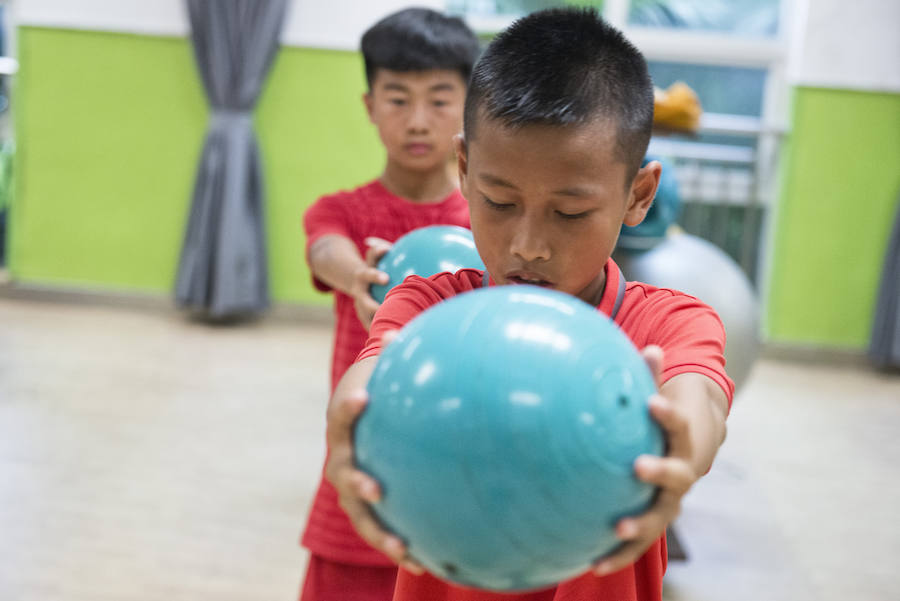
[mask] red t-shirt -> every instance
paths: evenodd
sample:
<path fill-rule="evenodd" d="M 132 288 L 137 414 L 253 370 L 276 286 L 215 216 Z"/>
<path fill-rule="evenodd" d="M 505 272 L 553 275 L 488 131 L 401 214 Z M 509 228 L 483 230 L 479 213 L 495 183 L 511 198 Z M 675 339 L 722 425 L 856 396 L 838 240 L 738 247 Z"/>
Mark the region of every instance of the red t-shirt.
<path fill-rule="evenodd" d="M 432 225 L 455 225 L 469 228 L 469 216 L 467 202 L 457 189 L 441 201 L 434 203 L 414 203 L 391 193 L 377 180 L 351 191 L 344 191 L 322 197 L 307 210 L 304 216 L 307 255 L 312 244 L 325 235 L 337 234 L 348 238 L 356 244 L 362 257 L 367 249 L 364 239 L 375 236 L 393 242 L 411 230 Z M 366 344 L 367 333 L 357 317 L 352 297 L 334 290 L 336 324 L 332 360 L 331 385 L 332 390 Z M 325 292 L 333 290 L 326 284 L 313 276 L 313 283 L 318 290 Z"/>
<path fill-rule="evenodd" d="M 656 344 L 664 350 L 663 382 L 681 373 L 699 373 L 709 377 L 723 388 L 731 404 L 734 388 L 724 369 L 725 332 L 721 322 L 713 310 L 695 298 L 673 290 L 663 289 L 636 282 L 626 284 L 624 297 L 614 320 L 638 348 Z M 452 586 L 430 575 L 417 576 L 400 569 L 393 601 L 595 601 L 660 601 L 667 556 L 664 535 L 634 564 L 614 574 L 601 578 L 589 573 L 544 591 L 519 595 L 495 594 Z M 380 352 L 381 338 L 386 331 L 400 328 L 419 313 L 440 301 L 483 286 L 483 271 L 466 269 L 453 274 L 439 274 L 426 279 L 413 276 L 391 291 L 372 324 L 369 340 L 359 359 L 376 355 Z M 606 266 L 607 280 L 598 310 L 610 315 L 616 302 L 620 273 L 611 258 Z"/>
<path fill-rule="evenodd" d="M 467 202 L 457 189 L 437 203 L 415 203 L 392 194 L 377 180 L 351 191 L 345 191 L 322 197 L 305 212 L 304 220 L 307 242 L 307 255 L 312 244 L 324 235 L 335 234 L 345 236 L 354 242 L 363 257 L 367 248 L 364 241 L 367 237 L 375 236 L 392 242 L 413 229 L 433 225 L 456 225 L 469 228 L 469 216 Z M 335 489 L 323 478 L 320 482 L 302 539 L 302 544 L 318 555 L 339 562 L 367 565 L 392 565 L 388 558 L 371 548 L 360 538 L 339 506 Z M 332 355 L 331 391 L 365 346 L 368 334 L 357 317 L 352 297 L 334 290 L 336 323 Z M 313 278 L 316 288 L 322 291 L 332 290 L 325 283 Z"/>

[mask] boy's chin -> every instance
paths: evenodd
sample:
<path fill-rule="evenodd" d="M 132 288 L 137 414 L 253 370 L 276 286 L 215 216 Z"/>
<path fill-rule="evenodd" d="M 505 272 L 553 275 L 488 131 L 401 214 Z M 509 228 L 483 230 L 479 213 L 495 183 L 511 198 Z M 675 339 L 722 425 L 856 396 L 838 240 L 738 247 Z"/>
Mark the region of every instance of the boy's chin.
<path fill-rule="evenodd" d="M 445 161 L 436 156 L 430 155 L 424 156 L 407 156 L 391 157 L 390 161 L 395 166 L 411 173 L 417 173 L 426 174 L 432 172 L 437 169 L 446 168 L 447 161 Z"/>

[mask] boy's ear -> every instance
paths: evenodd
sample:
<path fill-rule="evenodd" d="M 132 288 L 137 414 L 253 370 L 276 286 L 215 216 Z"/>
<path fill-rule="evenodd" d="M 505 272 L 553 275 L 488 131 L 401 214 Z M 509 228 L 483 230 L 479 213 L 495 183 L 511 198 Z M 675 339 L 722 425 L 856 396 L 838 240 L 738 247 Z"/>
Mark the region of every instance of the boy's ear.
<path fill-rule="evenodd" d="M 636 226 L 642 222 L 651 206 L 655 196 L 660 178 L 662 167 L 658 161 L 651 161 L 639 169 L 631 185 L 628 202 L 623 223 L 631 227 Z"/>
<path fill-rule="evenodd" d="M 461 189 L 465 184 L 467 173 L 467 147 L 464 136 L 461 133 L 454 136 L 453 140 L 456 153 L 458 169 L 459 182 Z"/>
<path fill-rule="evenodd" d="M 369 90 L 363 94 L 362 98 L 367 114 L 369 118 L 370 122 L 374 122 L 373 119 L 373 105 L 374 101 L 371 90 Z"/>

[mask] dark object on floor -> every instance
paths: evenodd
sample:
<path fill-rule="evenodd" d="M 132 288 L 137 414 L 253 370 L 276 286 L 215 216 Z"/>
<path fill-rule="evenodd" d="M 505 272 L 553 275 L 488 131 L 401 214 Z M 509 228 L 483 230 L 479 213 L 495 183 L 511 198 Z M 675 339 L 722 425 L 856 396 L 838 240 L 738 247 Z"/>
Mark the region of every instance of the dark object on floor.
<path fill-rule="evenodd" d="M 872 334 L 869 349 L 869 356 L 875 365 L 883 369 L 900 369 L 900 203 L 898 203 L 893 229 L 887 245 L 878 298 L 873 323 Z"/>
<path fill-rule="evenodd" d="M 673 527 L 670 525 L 666 530 L 666 536 L 669 561 L 687 561 L 688 557 L 687 553 Z"/>
<path fill-rule="evenodd" d="M 0 267 L 4 266 L 6 262 L 5 260 L 6 240 L 6 209 L 0 209 Z"/>

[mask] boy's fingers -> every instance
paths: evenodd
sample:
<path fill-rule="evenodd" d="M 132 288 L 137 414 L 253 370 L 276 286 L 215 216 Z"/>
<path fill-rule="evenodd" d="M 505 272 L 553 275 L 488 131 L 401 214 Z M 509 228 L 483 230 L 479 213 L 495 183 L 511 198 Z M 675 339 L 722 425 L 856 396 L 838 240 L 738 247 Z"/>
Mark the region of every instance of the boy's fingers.
<path fill-rule="evenodd" d="M 381 498 L 381 489 L 376 480 L 375 480 L 365 473 L 359 470 L 354 469 L 352 470 L 347 470 L 346 485 L 358 497 L 369 503 L 377 503 Z"/>
<path fill-rule="evenodd" d="M 680 510 L 680 496 L 663 493 L 659 497 L 667 497 L 658 501 L 652 510 L 640 516 L 620 520 L 616 527 L 616 535 L 624 542 L 615 552 L 596 563 L 594 567 L 595 573 L 601 577 L 624 568 L 636 561 L 646 552 L 647 548 L 663 534 L 667 525 L 676 518 Z"/>
<path fill-rule="evenodd" d="M 373 267 L 370 267 L 360 270 L 359 276 L 366 285 L 375 284 L 381 284 L 383 285 L 388 283 L 390 279 L 388 274 Z"/>
<path fill-rule="evenodd" d="M 689 431 L 690 427 L 688 419 L 672 402 L 663 396 L 658 394 L 651 397 L 649 401 L 649 408 L 651 415 L 655 420 L 665 431 L 668 444 L 668 455 L 684 458 L 691 458 L 692 448 Z"/>
<path fill-rule="evenodd" d="M 394 536 L 388 535 L 385 540 L 383 549 L 385 553 L 396 561 L 400 566 L 416 575 L 420 575 L 424 572 L 424 568 L 415 560 L 410 556 L 406 547 L 400 539 Z"/>
<path fill-rule="evenodd" d="M 350 394 L 345 398 L 337 400 L 330 405 L 327 412 L 327 418 L 326 437 L 329 447 L 332 451 L 339 450 L 342 445 L 349 445 L 352 438 L 352 427 L 358 417 L 364 409 L 368 400 L 368 394 L 363 388 Z"/>
<path fill-rule="evenodd" d="M 625 542 L 637 540 L 646 540 L 647 544 L 660 537 L 668 524 L 675 520 L 681 511 L 681 495 L 662 489 L 659 494 L 652 508 L 646 512 L 640 515 L 621 519 L 616 525 L 616 534 L 619 539 Z"/>
<path fill-rule="evenodd" d="M 646 544 L 642 541 L 631 541 L 622 545 L 614 554 L 603 559 L 595 564 L 593 570 L 596 575 L 601 576 L 605 576 L 611 574 L 627 567 L 639 559 L 649 545 L 649 543 Z"/>
<path fill-rule="evenodd" d="M 373 266 L 389 251 L 392 245 L 391 243 L 383 239 L 375 237 L 368 237 L 364 241 L 368 247 L 365 254 L 365 258 L 368 265 Z"/>
<path fill-rule="evenodd" d="M 349 496 L 342 495 L 339 499 L 341 507 L 344 511 L 361 537 L 373 547 L 383 552 L 395 562 L 416 574 L 420 574 L 423 568 L 410 558 L 406 547 L 401 540 L 384 529 L 372 513 L 368 505 L 360 500 Z"/>
<path fill-rule="evenodd" d="M 361 537 L 374 547 L 382 551 L 398 564 L 406 558 L 405 546 L 395 537 L 383 529 L 371 512 L 367 504 L 360 500 L 340 496 L 340 505 Z"/>
<path fill-rule="evenodd" d="M 400 562 L 400 566 L 416 575 L 422 575 L 425 571 L 422 565 L 411 559 L 407 558 Z"/>
<path fill-rule="evenodd" d="M 641 349 L 641 354 L 649 368 L 655 383 L 659 386 L 662 373 L 664 354 L 661 347 L 655 345 L 651 345 Z"/>
<path fill-rule="evenodd" d="M 635 474 L 639 480 L 655 485 L 680 497 L 686 493 L 698 478 L 688 463 L 682 459 L 666 457 L 658 457 L 650 455 L 646 455 L 638 458 L 635 462 Z"/>
<path fill-rule="evenodd" d="M 396 537 L 388 535 L 385 540 L 383 549 L 386 554 L 397 562 L 400 566 L 416 575 L 421 575 L 424 571 L 421 565 L 410 556 L 406 547 L 400 539 Z"/>
<path fill-rule="evenodd" d="M 388 249 L 392 246 L 391 242 L 385 239 L 375 236 L 369 236 L 364 239 L 364 243 L 371 248 L 388 248 Z"/>

